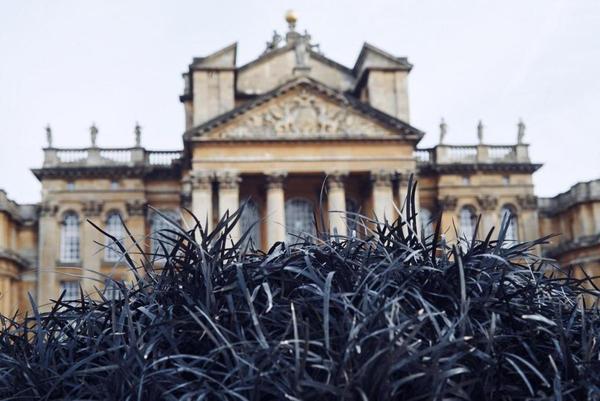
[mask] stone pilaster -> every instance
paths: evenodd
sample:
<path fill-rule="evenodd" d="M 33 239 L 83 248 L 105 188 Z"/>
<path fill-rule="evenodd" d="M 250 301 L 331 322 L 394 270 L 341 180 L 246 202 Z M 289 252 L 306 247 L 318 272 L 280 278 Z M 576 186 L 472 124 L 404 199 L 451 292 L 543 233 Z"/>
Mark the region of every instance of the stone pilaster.
<path fill-rule="evenodd" d="M 522 232 L 524 236 L 523 240 L 527 241 L 535 239 L 539 237 L 539 222 L 537 208 L 537 197 L 531 194 L 523 196 L 517 196 L 517 202 L 521 209 L 518 218 L 519 228 L 519 232 Z"/>
<path fill-rule="evenodd" d="M 237 172 L 226 171 L 228 172 L 224 172 L 218 173 L 216 177 L 218 182 L 219 194 L 219 219 L 226 213 L 229 212 L 230 215 L 237 211 L 239 207 L 239 186 L 241 179 Z M 240 238 L 240 228 L 238 223 L 231 231 L 230 234 L 233 240 L 236 241 Z"/>
<path fill-rule="evenodd" d="M 80 224 L 80 231 L 81 235 L 80 244 L 80 250 L 82 274 L 81 286 L 85 292 L 95 295 L 95 287 L 101 289 L 103 286 L 104 277 L 100 276 L 101 259 L 105 253 L 98 244 L 106 244 L 107 238 L 86 220 L 90 220 L 99 227 L 103 227 L 104 223 L 101 219 L 101 215 L 104 204 L 98 201 L 91 200 L 83 202 L 82 206 L 83 218 Z"/>
<path fill-rule="evenodd" d="M 284 181 L 287 174 L 284 172 L 274 172 L 267 175 L 267 187 L 266 191 L 267 211 L 266 215 L 267 231 L 267 248 L 268 248 L 278 241 L 284 241 L 286 236 L 285 221 L 285 210 Z"/>
<path fill-rule="evenodd" d="M 60 242 L 60 233 L 58 221 L 56 221 L 58 206 L 45 200 L 41 205 L 38 226 L 38 243 L 39 265 L 37 271 L 37 301 L 40 311 L 50 311 L 49 299 L 57 297 L 58 292 L 58 283 L 56 275 L 56 263 Z"/>
<path fill-rule="evenodd" d="M 496 212 L 498 201 L 497 197 L 490 195 L 482 195 L 477 197 L 477 201 L 482 212 L 482 231 L 484 236 L 487 235 L 497 222 L 499 217 Z M 496 229 L 495 234 L 499 233 Z"/>
<path fill-rule="evenodd" d="M 347 222 L 345 196 L 345 180 L 348 174 L 345 172 L 335 171 L 328 175 L 327 179 L 328 195 L 329 224 L 331 233 L 343 236 L 347 236 Z"/>
<path fill-rule="evenodd" d="M 203 171 L 196 171 L 191 175 L 192 185 L 192 211 L 196 217 L 200 222 L 205 230 L 211 230 L 213 221 L 212 210 L 212 182 L 213 176 L 211 173 Z"/>
<path fill-rule="evenodd" d="M 392 172 L 383 170 L 371 172 L 372 192 L 373 209 L 374 215 L 373 217 L 382 222 L 386 219 L 393 219 L 395 215 L 393 200 L 392 180 L 393 176 Z"/>

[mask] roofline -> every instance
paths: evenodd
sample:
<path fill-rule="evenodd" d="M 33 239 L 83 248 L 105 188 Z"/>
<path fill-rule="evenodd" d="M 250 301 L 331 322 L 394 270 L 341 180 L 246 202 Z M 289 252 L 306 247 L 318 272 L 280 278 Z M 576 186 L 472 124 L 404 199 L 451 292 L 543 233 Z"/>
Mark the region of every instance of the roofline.
<path fill-rule="evenodd" d="M 413 139 L 405 132 L 405 139 L 414 140 L 416 145 L 424 135 L 424 132 L 397 118 L 381 111 L 355 98 L 351 95 L 346 93 L 342 93 L 331 88 L 326 85 L 308 77 L 297 77 L 239 106 L 227 112 L 213 118 L 197 126 L 188 129 L 184 134 L 184 140 L 193 139 L 194 134 L 206 132 L 211 130 L 221 125 L 243 113 L 266 102 L 275 96 L 286 92 L 294 88 L 299 85 L 310 85 L 332 98 L 336 98 L 343 102 L 348 102 L 356 109 L 362 113 L 380 120 L 388 120 L 379 122 L 396 130 L 401 129 L 413 133 Z"/>

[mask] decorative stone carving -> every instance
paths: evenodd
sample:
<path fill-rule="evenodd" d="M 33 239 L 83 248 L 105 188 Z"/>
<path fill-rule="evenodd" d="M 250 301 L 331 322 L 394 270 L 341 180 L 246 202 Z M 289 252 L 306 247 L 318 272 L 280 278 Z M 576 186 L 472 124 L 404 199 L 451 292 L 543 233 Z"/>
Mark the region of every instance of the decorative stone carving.
<path fill-rule="evenodd" d="M 372 171 L 370 174 L 370 178 L 372 183 L 374 187 L 391 187 L 394 174 L 393 172 L 385 170 L 380 170 L 376 171 Z"/>
<path fill-rule="evenodd" d="M 52 217 L 56 215 L 59 209 L 58 205 L 51 204 L 49 201 L 45 201 L 40 204 L 39 213 L 41 218 L 42 217 Z"/>
<path fill-rule="evenodd" d="M 327 174 L 327 184 L 329 189 L 339 189 L 344 188 L 344 182 L 348 175 L 348 171 L 333 171 L 333 172 Z"/>
<path fill-rule="evenodd" d="M 276 172 L 272 172 L 267 174 L 267 189 L 282 189 L 287 172 L 282 171 L 278 171 Z"/>
<path fill-rule="evenodd" d="M 146 202 L 138 199 L 138 200 L 127 201 L 126 203 L 126 207 L 127 213 L 129 216 L 144 216 L 146 212 Z"/>
<path fill-rule="evenodd" d="M 490 195 L 482 195 L 477 197 L 477 200 L 482 210 L 493 210 L 497 207 L 498 201 L 497 197 Z"/>
<path fill-rule="evenodd" d="M 217 173 L 216 177 L 220 189 L 235 189 L 239 188 L 239 185 L 241 181 L 241 178 L 237 172 L 228 171 L 225 171 Z"/>
<path fill-rule="evenodd" d="M 522 209 L 529 210 L 533 210 L 537 209 L 538 205 L 537 198 L 535 195 L 525 195 L 521 196 L 517 196 L 517 202 Z"/>
<path fill-rule="evenodd" d="M 195 171 L 191 176 L 192 189 L 197 189 L 208 190 L 211 188 L 214 174 L 204 171 Z"/>
<path fill-rule="evenodd" d="M 93 200 L 89 200 L 91 201 L 84 201 L 82 204 L 82 211 L 85 216 L 91 217 L 95 217 L 100 215 L 102 211 L 104 204 L 104 202 Z"/>
<path fill-rule="evenodd" d="M 452 211 L 456 209 L 458 202 L 458 198 L 455 196 L 449 195 L 445 196 L 439 200 L 439 204 L 442 209 L 445 210 Z"/>
<path fill-rule="evenodd" d="M 325 101 L 303 89 L 298 96 L 290 97 L 277 104 L 272 105 L 263 111 L 246 117 L 241 123 L 224 129 L 219 135 L 222 139 L 249 138 L 285 138 L 289 139 L 300 138 L 335 138 L 379 137 L 383 136 L 382 128 L 367 119 L 360 117 L 347 106 L 341 107 Z"/>

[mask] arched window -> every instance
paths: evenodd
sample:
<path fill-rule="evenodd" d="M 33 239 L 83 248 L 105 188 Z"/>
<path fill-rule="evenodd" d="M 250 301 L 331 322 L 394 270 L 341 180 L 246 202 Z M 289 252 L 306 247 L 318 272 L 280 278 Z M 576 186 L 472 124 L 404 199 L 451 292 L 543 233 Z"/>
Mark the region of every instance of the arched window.
<path fill-rule="evenodd" d="M 475 231 L 477 219 L 476 213 L 474 207 L 466 205 L 462 207 L 460 211 L 460 236 L 465 238 L 470 241 L 476 235 Z"/>
<path fill-rule="evenodd" d="M 80 224 L 78 214 L 71 211 L 64 214 L 61 230 L 61 236 L 60 259 L 63 262 L 78 262 L 80 259 L 80 229 L 79 231 Z"/>
<path fill-rule="evenodd" d="M 433 235 L 432 214 L 428 209 L 421 208 L 418 217 L 421 231 L 423 238 L 427 238 Z"/>
<path fill-rule="evenodd" d="M 508 241 L 518 241 L 518 217 L 515 208 L 511 205 L 504 205 L 501 210 L 500 217 L 500 224 L 503 224 L 506 218 L 510 217 L 510 222 L 505 235 L 505 239 Z"/>
<path fill-rule="evenodd" d="M 169 253 L 173 249 L 175 241 L 177 241 L 179 237 L 175 234 L 165 231 L 168 230 L 176 231 L 178 229 L 172 225 L 166 218 L 178 224 L 180 223 L 179 213 L 174 210 L 161 210 L 160 213 L 152 213 L 151 218 L 151 239 L 152 237 L 151 247 L 152 253 L 163 254 L 163 249 L 160 245 L 161 241 Z"/>
<path fill-rule="evenodd" d="M 106 222 L 106 232 L 121 241 L 123 237 L 123 229 L 119 212 L 115 211 L 109 213 Z M 105 250 L 105 260 L 108 261 L 114 262 L 118 261 L 121 257 L 121 252 L 117 246 L 111 238 L 107 238 L 107 242 Z"/>
<path fill-rule="evenodd" d="M 245 207 L 240 218 L 241 236 L 249 230 L 250 231 L 247 237 L 246 237 L 248 241 L 252 241 L 255 247 L 260 247 L 261 245 L 260 216 L 259 210 L 257 204 L 252 200 L 250 199 L 246 201 Z"/>
<path fill-rule="evenodd" d="M 347 234 L 349 237 L 354 236 L 358 236 L 360 216 L 356 215 L 360 212 L 360 207 L 358 202 L 351 198 L 346 198 L 346 214 Z"/>
<path fill-rule="evenodd" d="M 104 296 L 109 300 L 119 300 L 123 298 L 123 292 L 119 285 L 124 283 L 119 280 L 115 280 L 108 277 L 105 281 Z"/>
<path fill-rule="evenodd" d="M 298 242 L 298 236 L 304 236 L 305 234 L 314 235 L 315 233 L 315 229 L 313 219 L 313 210 L 311 202 L 309 200 L 302 198 L 292 198 L 285 203 L 285 214 L 287 237 L 288 242 Z"/>

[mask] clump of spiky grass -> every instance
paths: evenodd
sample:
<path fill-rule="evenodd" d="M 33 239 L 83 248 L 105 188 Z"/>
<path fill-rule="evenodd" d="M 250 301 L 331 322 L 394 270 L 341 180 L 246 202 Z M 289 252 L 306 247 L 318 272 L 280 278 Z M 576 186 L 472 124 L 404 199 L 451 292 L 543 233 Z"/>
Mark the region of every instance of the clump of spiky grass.
<path fill-rule="evenodd" d="M 239 211 L 222 219 L 212 233 L 205 232 L 198 223 L 190 232 L 175 228 L 165 231 L 163 252 L 164 264 L 155 269 L 152 261 L 155 255 L 124 253 L 138 277 L 131 286 L 121 286 L 122 299 L 84 298 L 74 301 L 57 300 L 51 312 L 40 314 L 34 305 L 32 314 L 23 323 L 5 318 L 0 337 L 0 395 L 2 399 L 173 400 L 578 400 L 600 398 L 599 326 L 598 311 L 581 309 L 577 301 L 586 290 L 573 277 L 549 273 L 553 267 L 534 255 L 533 249 L 546 240 L 505 244 L 506 220 L 499 231 L 499 240 L 486 239 L 453 248 L 441 241 L 439 223 L 435 235 L 424 239 L 417 236 L 414 203 L 409 196 L 407 219 L 379 224 L 368 238 L 330 237 L 325 233 L 290 244 L 275 243 L 267 253 L 252 250 L 244 238 L 235 244 L 228 241 L 228 233 L 239 218 Z"/>

